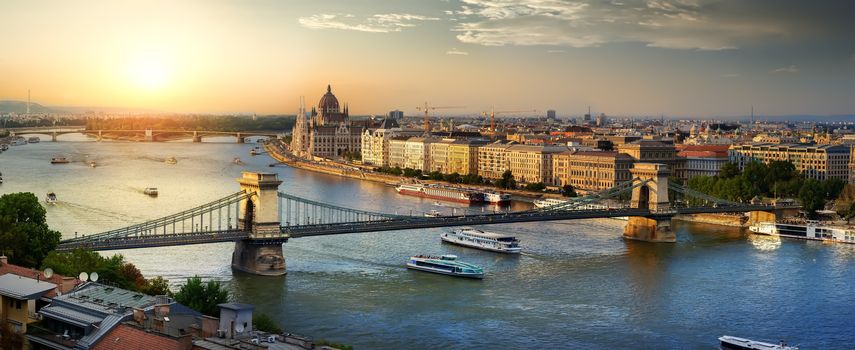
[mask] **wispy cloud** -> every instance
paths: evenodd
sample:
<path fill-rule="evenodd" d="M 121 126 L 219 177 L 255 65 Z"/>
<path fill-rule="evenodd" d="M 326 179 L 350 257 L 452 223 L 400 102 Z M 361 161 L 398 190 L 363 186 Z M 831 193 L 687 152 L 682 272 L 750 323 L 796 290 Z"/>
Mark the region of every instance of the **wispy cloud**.
<path fill-rule="evenodd" d="M 799 69 L 798 67 L 794 65 L 790 65 L 790 66 L 778 68 L 771 71 L 772 73 L 789 74 L 794 74 L 799 73 Z"/>
<path fill-rule="evenodd" d="M 453 48 L 450 50 L 446 51 L 446 55 L 469 55 L 469 53 L 464 51 L 458 50 L 457 48 Z"/>
<path fill-rule="evenodd" d="M 430 21 L 436 21 L 440 18 L 409 14 L 390 13 L 388 14 L 377 14 L 367 17 L 360 17 L 350 14 L 320 14 L 299 18 L 298 21 L 302 26 L 312 29 L 332 29 L 347 30 L 376 33 L 400 32 L 403 28 L 415 27 L 419 22 Z"/>
<path fill-rule="evenodd" d="M 770 38 L 808 35 L 810 25 L 797 11 L 784 9 L 773 0 L 759 0 L 751 2 L 732 2 L 724 0 L 632 0 L 610 1 L 570 0 L 461 0 L 461 5 L 451 15 L 459 22 L 454 28 L 458 40 L 465 43 L 492 46 L 517 45 L 521 46 L 538 45 L 580 47 L 598 46 L 609 43 L 641 43 L 650 47 L 718 51 L 738 48 L 742 44 Z M 823 13 L 832 12 L 827 5 L 804 10 Z"/>

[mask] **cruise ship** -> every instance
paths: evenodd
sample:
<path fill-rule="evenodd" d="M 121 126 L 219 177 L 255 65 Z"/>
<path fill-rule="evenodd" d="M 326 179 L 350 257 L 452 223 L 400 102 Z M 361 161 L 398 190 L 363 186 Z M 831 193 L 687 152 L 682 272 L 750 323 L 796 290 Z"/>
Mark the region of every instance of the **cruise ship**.
<path fill-rule="evenodd" d="M 462 277 L 481 279 L 484 277 L 484 270 L 479 266 L 463 262 L 457 260 L 457 256 L 453 255 L 443 255 L 439 257 L 422 255 L 412 256 L 407 263 L 407 268 L 417 270 L 434 273 Z"/>
<path fill-rule="evenodd" d="M 799 346 L 790 346 L 782 341 L 777 344 L 774 344 L 725 335 L 717 339 L 720 341 L 720 349 L 725 350 L 798 350 Z"/>
<path fill-rule="evenodd" d="M 442 233 L 440 237 L 441 241 L 468 247 L 496 252 L 514 254 L 519 254 L 521 250 L 519 246 L 519 241 L 515 236 L 483 231 L 466 227 L 467 228 L 457 229 L 450 232 Z"/>
<path fill-rule="evenodd" d="M 401 194 L 434 199 L 470 204 L 475 203 L 484 202 L 484 198 L 482 194 L 465 189 L 453 187 L 430 184 L 400 184 L 396 187 L 396 191 Z"/>
<path fill-rule="evenodd" d="M 855 244 L 855 228 L 844 227 L 840 226 L 822 226 L 816 221 L 808 221 L 803 224 L 768 222 L 760 222 L 750 226 L 749 230 L 754 233 L 768 235 L 792 238 L 823 241 L 848 243 Z"/>

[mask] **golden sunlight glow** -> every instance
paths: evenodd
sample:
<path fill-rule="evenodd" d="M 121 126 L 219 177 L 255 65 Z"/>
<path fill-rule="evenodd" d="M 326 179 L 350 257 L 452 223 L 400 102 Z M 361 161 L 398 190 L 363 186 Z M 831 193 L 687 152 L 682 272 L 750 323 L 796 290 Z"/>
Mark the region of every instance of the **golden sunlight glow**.
<path fill-rule="evenodd" d="M 170 68 L 162 58 L 152 55 L 140 55 L 132 59 L 128 65 L 128 70 L 129 76 L 133 84 L 140 88 L 148 90 L 159 90 L 164 88 L 169 82 L 171 75 Z"/>

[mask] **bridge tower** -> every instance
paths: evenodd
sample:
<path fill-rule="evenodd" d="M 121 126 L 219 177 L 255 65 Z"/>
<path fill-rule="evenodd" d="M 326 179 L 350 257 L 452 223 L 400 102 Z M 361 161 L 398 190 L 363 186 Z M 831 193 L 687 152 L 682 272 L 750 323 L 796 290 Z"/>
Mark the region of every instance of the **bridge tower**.
<path fill-rule="evenodd" d="M 52 141 L 53 142 L 57 142 L 57 137 L 58 135 L 56 131 L 53 131 L 51 135 Z"/>
<path fill-rule="evenodd" d="M 283 182 L 277 179 L 276 173 L 243 172 L 242 177 L 236 180 L 240 183 L 241 189 L 252 195 L 240 202 L 240 211 L 238 229 L 249 232 L 249 238 L 236 242 L 232 262 L 232 268 L 259 275 L 277 276 L 286 274 L 282 244 L 288 237 L 282 234 L 280 228 L 281 224 L 278 195 L 278 186 Z"/>
<path fill-rule="evenodd" d="M 242 136 L 244 135 L 240 133 L 236 133 L 236 141 L 238 144 L 242 144 L 245 143 L 245 136 Z"/>
<path fill-rule="evenodd" d="M 635 185 L 647 180 L 651 180 L 646 183 L 633 189 L 631 203 L 631 208 L 645 208 L 653 212 L 659 212 L 670 209 L 668 193 L 668 177 L 671 173 L 667 165 L 655 163 L 636 163 L 630 171 L 634 178 Z M 671 215 L 658 217 L 630 217 L 624 229 L 624 238 L 652 242 L 676 242 L 676 234 L 670 229 L 671 223 Z"/>
<path fill-rule="evenodd" d="M 193 142 L 194 142 L 198 143 L 202 141 L 201 136 L 198 135 L 198 131 L 193 131 L 192 143 Z"/>
<path fill-rule="evenodd" d="M 150 142 L 154 141 L 154 139 L 153 132 L 151 128 L 146 128 L 145 131 L 144 141 L 146 142 Z"/>

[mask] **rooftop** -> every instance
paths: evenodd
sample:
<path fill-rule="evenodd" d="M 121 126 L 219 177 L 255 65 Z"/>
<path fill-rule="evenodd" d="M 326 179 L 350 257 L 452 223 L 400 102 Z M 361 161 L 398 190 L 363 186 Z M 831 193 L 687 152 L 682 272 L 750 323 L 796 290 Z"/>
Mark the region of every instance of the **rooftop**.
<path fill-rule="evenodd" d="M 0 277 L 0 295 L 2 295 L 23 300 L 35 299 L 49 291 L 55 289 L 58 285 L 52 283 L 35 279 L 20 276 L 12 274 L 6 274 L 1 276 Z"/>

